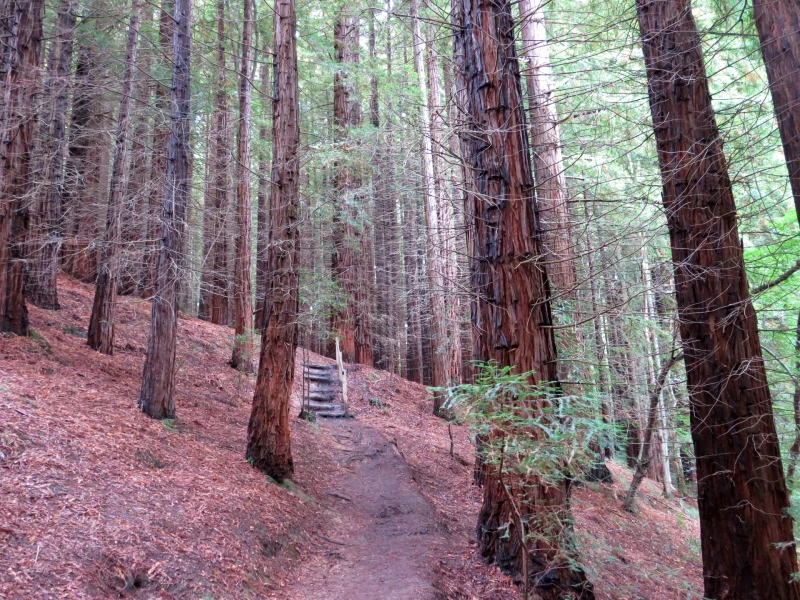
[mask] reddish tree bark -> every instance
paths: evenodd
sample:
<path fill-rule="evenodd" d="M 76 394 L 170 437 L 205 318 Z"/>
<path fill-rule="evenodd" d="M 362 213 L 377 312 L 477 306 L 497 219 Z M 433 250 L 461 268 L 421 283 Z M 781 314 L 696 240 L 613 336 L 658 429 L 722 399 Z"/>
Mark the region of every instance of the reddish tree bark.
<path fill-rule="evenodd" d="M 128 167 L 127 158 L 129 147 L 130 111 L 132 90 L 138 45 L 140 4 L 138 0 L 133 0 L 127 40 L 127 52 L 121 93 L 121 97 L 115 141 L 114 155 L 107 211 L 107 226 L 98 270 L 93 307 L 89 323 L 87 343 L 91 348 L 105 354 L 112 355 L 113 351 L 116 307 L 120 266 L 119 247 L 121 242 L 121 225 L 124 184 Z"/>
<path fill-rule="evenodd" d="M 162 198 L 164 186 L 164 176 L 167 167 L 170 132 L 169 127 L 159 126 L 161 119 L 168 120 L 172 110 L 169 103 L 170 97 L 170 83 L 174 66 L 165 58 L 172 55 L 172 47 L 175 24 L 173 20 L 174 0 L 162 0 L 159 13 L 159 45 L 164 57 L 155 82 L 154 105 L 161 118 L 153 128 L 153 134 L 151 142 L 152 152 L 150 173 L 151 191 L 148 204 L 145 249 L 143 258 L 140 295 L 145 298 L 149 298 L 155 293 L 154 289 L 158 256 L 160 249 Z"/>
<path fill-rule="evenodd" d="M 258 169 L 257 210 L 256 275 L 256 296 L 255 329 L 260 331 L 264 325 L 263 304 L 267 287 L 268 259 L 267 250 L 269 242 L 269 212 L 270 182 L 266 174 L 268 170 L 268 156 L 266 145 L 268 138 L 267 115 L 262 116 L 261 124 L 259 128 L 259 139 L 261 146 Z M 262 111 L 267 111 L 267 107 L 271 105 L 269 98 L 269 63 L 267 59 L 270 55 L 269 43 L 265 40 L 263 52 L 264 57 L 261 67 L 261 92 L 260 96 Z"/>
<path fill-rule="evenodd" d="M 2 84 L 2 103 L 0 107 L 0 129 L 3 133 L 0 143 L 0 331 L 24 335 L 28 333 L 27 309 L 23 294 L 23 245 L 26 241 L 29 217 L 27 204 L 32 185 L 30 178 L 31 155 L 36 117 L 34 111 L 39 65 L 41 59 L 43 0 L 4 0 L 0 6 L 0 32 L 4 41 L 0 53 L 0 80 Z"/>
<path fill-rule="evenodd" d="M 48 60 L 47 91 L 49 96 L 46 140 L 42 160 L 45 185 L 39 196 L 34 216 L 33 236 L 25 285 L 26 295 L 34 305 L 45 309 L 58 310 L 57 276 L 59 268 L 60 251 L 63 238 L 62 205 L 64 164 L 66 153 L 66 124 L 73 43 L 73 34 L 76 23 L 77 0 L 61 0 L 57 9 L 56 36 L 52 43 Z"/>
<path fill-rule="evenodd" d="M 637 0 L 637 15 L 642 37 L 650 103 L 663 186 L 663 201 L 670 233 L 678 310 L 690 398 L 691 427 L 696 457 L 705 593 L 707 598 L 793 599 L 800 598 L 800 582 L 789 583 L 798 569 L 791 519 L 785 512 L 789 502 L 758 333 L 756 314 L 751 304 L 736 218 L 736 208 L 711 101 L 699 37 L 688 0 Z"/>
<path fill-rule="evenodd" d="M 358 285 L 358 268 L 355 248 L 359 247 L 358 234 L 354 225 L 356 201 L 354 195 L 361 185 L 353 167 L 345 160 L 335 166 L 334 186 L 337 196 L 337 202 L 334 209 L 333 232 L 332 276 L 342 294 L 340 307 L 334 310 L 331 319 L 331 330 L 340 340 L 340 348 L 345 362 L 356 362 L 356 297 Z M 341 144 L 348 142 L 350 128 L 358 126 L 362 123 L 360 103 L 353 87 L 353 80 L 346 65 L 359 64 L 358 44 L 359 40 L 358 18 L 343 8 L 334 27 L 334 40 L 337 62 L 343 66 L 334 76 L 334 117 L 336 141 Z"/>
<path fill-rule="evenodd" d="M 797 216 L 800 221 L 800 9 L 800 5 L 792 0 L 753 0 L 753 9 L 763 57 L 789 175 Z"/>
<path fill-rule="evenodd" d="M 521 25 L 522 51 L 527 60 L 525 73 L 529 103 L 532 159 L 536 188 L 537 205 L 539 210 L 548 274 L 555 290 L 559 295 L 574 296 L 576 280 L 567 191 L 562 154 L 558 116 L 553 95 L 554 85 L 550 54 L 545 24 L 544 3 L 539 0 L 520 0 L 519 6 Z"/>
<path fill-rule="evenodd" d="M 538 224 L 518 63 L 515 48 L 509 0 L 482 1 L 453 0 L 454 52 L 462 99 L 461 155 L 467 166 L 466 193 L 474 220 L 474 240 L 472 246 L 472 287 L 477 299 L 472 308 L 476 360 L 495 361 L 499 367 L 514 366 L 517 372 L 534 371 L 531 383 L 556 382 L 556 354 L 546 270 L 541 261 L 543 251 L 536 232 Z M 523 483 L 510 482 L 516 502 L 512 503 L 496 465 L 484 464 L 484 498 L 477 528 L 482 554 L 513 575 L 527 573 L 534 589 L 543 599 L 561 599 L 570 594 L 584 598 L 595 597 L 581 569 L 568 566 L 562 537 L 570 534 L 569 488 L 566 481 L 558 485 L 547 485 L 533 473 Z M 517 511 L 543 534 L 523 543 Z M 502 433 L 493 429 L 489 441 L 502 439 Z M 536 410 L 536 404 L 517 407 L 519 411 Z"/>
<path fill-rule="evenodd" d="M 149 111 L 153 86 L 151 70 L 152 62 L 152 54 L 146 51 L 138 55 L 133 88 L 133 127 L 131 135 L 130 166 L 124 194 L 122 232 L 122 266 L 118 288 L 119 295 L 132 295 L 141 292 L 145 286 L 144 258 L 149 246 L 147 235 L 150 228 L 149 187 L 149 170 L 151 153 L 148 141 L 152 135 Z M 148 30 L 153 20 L 153 10 L 143 10 L 140 29 Z"/>
<path fill-rule="evenodd" d="M 228 144 L 228 115 L 226 82 L 225 17 L 225 1 L 220 0 L 217 5 L 218 10 L 217 23 L 217 60 L 215 105 L 213 114 L 209 144 L 210 163 L 204 209 L 204 240 L 203 263 L 199 309 L 199 317 L 220 325 L 230 324 L 229 298 L 227 204 L 228 192 L 228 163 L 230 150 Z"/>
<path fill-rule="evenodd" d="M 271 176 L 269 264 L 266 295 L 263 310 L 265 326 L 262 332 L 262 345 L 257 379 L 248 431 L 247 457 L 255 467 L 279 481 L 291 477 L 293 470 L 290 440 L 290 406 L 298 338 L 299 274 L 298 253 L 300 204 L 299 199 L 299 104 L 296 41 L 295 35 L 296 21 L 294 0 L 277 0 L 274 9 L 275 54 L 273 108 L 273 160 Z"/>
<path fill-rule="evenodd" d="M 414 46 L 414 60 L 421 94 L 422 148 L 423 181 L 426 221 L 426 233 L 428 296 L 430 315 L 429 323 L 430 355 L 429 365 L 431 382 L 434 387 L 445 388 L 451 384 L 450 380 L 452 355 L 448 337 L 447 287 L 445 277 L 445 252 L 442 232 L 443 184 L 440 161 L 435 154 L 440 154 L 442 144 L 441 115 L 436 112 L 440 105 L 440 90 L 438 80 L 438 63 L 432 34 L 427 41 L 423 39 L 421 31 L 418 0 L 411 0 L 410 5 Z M 434 414 L 440 415 L 445 394 L 437 391 L 434 395 L 433 410 Z M 429 71 L 426 76 L 426 57 Z"/>
<path fill-rule="evenodd" d="M 237 149 L 236 225 L 234 269 L 234 291 L 233 298 L 235 335 L 231 361 L 231 366 L 248 372 L 252 371 L 253 342 L 252 338 L 253 320 L 251 278 L 252 253 L 251 210 L 251 149 L 250 136 L 251 132 L 252 92 L 251 78 L 253 19 L 253 0 L 243 0 L 242 50 L 239 89 L 239 112 Z"/>
<path fill-rule="evenodd" d="M 97 274 L 97 253 L 92 242 L 98 238 L 99 220 L 93 199 L 107 197 L 107 177 L 110 143 L 103 91 L 105 81 L 100 77 L 98 65 L 103 65 L 94 42 L 79 46 L 73 86 L 69 148 L 65 169 L 64 190 L 62 209 L 66 234 L 62 250 L 63 268 L 71 276 L 88 283 L 95 283 Z"/>
<path fill-rule="evenodd" d="M 152 303 L 151 322 L 147 356 L 144 367 L 142 386 L 138 404 L 142 411 L 156 419 L 175 417 L 174 391 L 177 327 L 179 270 L 184 263 L 183 244 L 186 210 L 189 198 L 190 70 L 190 48 L 191 0 L 176 0 L 174 5 L 173 62 L 170 129 L 161 221 L 162 233 L 156 267 L 155 288 Z"/>

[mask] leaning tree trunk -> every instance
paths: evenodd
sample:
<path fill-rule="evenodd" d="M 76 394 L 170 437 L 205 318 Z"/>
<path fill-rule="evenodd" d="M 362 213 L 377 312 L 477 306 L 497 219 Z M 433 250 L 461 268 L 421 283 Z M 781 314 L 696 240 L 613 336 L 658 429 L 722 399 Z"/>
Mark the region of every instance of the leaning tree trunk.
<path fill-rule="evenodd" d="M 121 243 L 121 226 L 124 183 L 127 178 L 130 118 L 130 108 L 139 37 L 139 0 L 133 0 L 127 40 L 127 52 L 121 94 L 107 212 L 107 225 L 98 270 L 93 307 L 89 323 L 87 344 L 92 348 L 104 354 L 112 355 L 113 351 L 118 282 L 120 271 L 119 247 Z"/>
<path fill-rule="evenodd" d="M 58 311 L 57 277 L 60 259 L 60 251 L 63 238 L 62 205 L 64 164 L 66 155 L 66 125 L 73 44 L 73 34 L 76 24 L 77 0 L 61 0 L 57 9 L 56 36 L 52 43 L 48 61 L 47 90 L 49 97 L 48 131 L 43 160 L 45 183 L 35 211 L 34 237 L 29 245 L 31 252 L 25 285 L 25 294 L 35 306 Z"/>
<path fill-rule="evenodd" d="M 736 220 L 736 208 L 710 97 L 699 37 L 688 0 L 637 0 L 637 14 L 642 37 L 650 103 L 663 185 L 662 196 L 670 233 L 678 310 L 691 405 L 691 428 L 696 457 L 705 593 L 707 598 L 800 599 L 800 583 L 792 580 L 798 569 L 791 519 L 786 513 L 789 503 L 758 332 L 756 315 L 751 303 Z"/>
<path fill-rule="evenodd" d="M 252 371 L 253 341 L 252 337 L 253 321 L 251 278 L 252 250 L 251 237 L 251 150 L 250 135 L 251 131 L 252 91 L 251 77 L 253 20 L 253 0 L 244 0 L 242 35 L 242 50 L 239 89 L 239 108 L 237 166 L 235 256 L 234 265 L 234 293 L 233 297 L 235 334 L 231 362 L 231 367 L 248 372 Z"/>
<path fill-rule="evenodd" d="M 555 290 L 559 295 L 574 296 L 576 281 L 566 182 L 561 146 L 560 131 L 554 96 L 554 82 L 545 22 L 544 3 L 540 0 L 520 0 L 522 51 L 527 60 L 525 72 L 530 114 L 531 145 L 536 189 L 537 205 L 540 217 L 548 274 Z"/>
<path fill-rule="evenodd" d="M 2 84 L 2 100 L 0 106 L 0 130 L 3 134 L 0 144 L 0 332 L 11 332 L 21 336 L 28 333 L 28 316 L 23 294 L 23 278 L 24 260 L 22 254 L 28 228 L 28 196 L 33 189 L 30 174 L 31 155 L 36 117 L 34 110 L 38 79 L 38 70 L 41 59 L 43 0 L 4 0 L 0 16 L 0 32 L 4 41 L 0 53 L 0 80 Z"/>
<path fill-rule="evenodd" d="M 646 449 L 650 447 L 655 429 L 661 395 L 668 378 L 670 369 L 678 362 L 683 359 L 683 354 L 670 357 L 667 362 L 662 365 L 649 392 L 649 405 L 642 446 L 645 450 L 641 452 L 636 465 L 631 483 L 622 505 L 628 512 L 633 512 L 636 493 L 648 470 L 651 454 Z"/>
<path fill-rule="evenodd" d="M 462 157 L 467 166 L 466 194 L 474 219 L 474 238 L 472 262 L 472 285 L 477 301 L 473 306 L 473 325 L 475 332 L 475 358 L 484 362 L 493 361 L 500 367 L 514 366 L 519 373 L 532 372 L 531 384 L 546 382 L 557 385 L 556 354 L 546 268 L 535 259 L 543 254 L 536 231 L 538 226 L 518 63 L 514 43 L 510 0 L 477 3 L 470 0 L 453 0 L 454 50 L 459 89 L 464 90 L 461 109 L 465 120 L 461 134 Z M 563 559 L 568 551 L 565 541 L 571 534 L 568 483 L 547 486 L 534 473 L 525 479 L 525 498 L 520 493 L 521 481 L 513 485 L 515 497 L 508 493 L 497 465 L 484 465 L 485 492 L 478 527 L 482 554 L 510 573 L 527 573 L 536 592 L 544 599 L 565 598 L 569 593 L 586 599 L 595 597 L 583 571 Z M 523 540 L 517 520 L 529 521 L 532 527 L 542 526 L 530 540 Z M 502 433 L 493 429 L 490 441 L 501 441 Z M 518 406 L 518 410 L 536 410 L 536 404 Z M 515 514 L 518 506 L 522 519 Z"/>
<path fill-rule="evenodd" d="M 800 92 L 800 5 L 794 0 L 753 0 L 753 9 L 763 57 L 787 166 L 798 220 L 800 218 L 800 104 L 798 100 Z"/>
<path fill-rule="evenodd" d="M 156 266 L 152 304 L 150 334 L 141 390 L 138 404 L 142 411 L 156 419 L 172 418 L 175 414 L 174 392 L 179 276 L 179 270 L 184 263 L 183 244 L 186 210 L 189 198 L 190 66 L 190 46 L 191 0 L 176 0 L 174 5 L 173 64 L 169 144 L 163 196 L 161 241 Z"/>
<path fill-rule="evenodd" d="M 268 276 L 266 298 L 263 308 L 265 324 L 262 334 L 262 347 L 252 410 L 248 428 L 247 456 L 255 467 L 279 481 L 291 477 L 293 469 L 290 441 L 290 404 L 295 366 L 295 354 L 298 339 L 299 269 L 298 261 L 299 221 L 299 104 L 296 41 L 295 35 L 296 21 L 294 0 L 277 0 L 274 9 L 275 60 L 273 106 L 273 138 L 270 234 Z"/>
<path fill-rule="evenodd" d="M 356 362 L 356 298 L 358 282 L 358 269 L 356 261 L 357 231 L 354 222 L 356 216 L 353 195 L 360 186 L 355 170 L 346 157 L 335 166 L 334 187 L 338 198 L 334 207 L 333 230 L 332 275 L 343 295 L 340 306 L 334 310 L 331 319 L 331 330 L 340 340 L 340 348 L 345 362 Z M 334 76 L 334 116 L 336 141 L 343 144 L 350 139 L 350 128 L 360 126 L 362 121 L 360 103 L 354 90 L 353 75 L 347 71 L 349 65 L 359 64 L 358 44 L 359 38 L 358 18 L 342 8 L 334 28 L 334 41 L 337 62 L 343 66 Z"/>

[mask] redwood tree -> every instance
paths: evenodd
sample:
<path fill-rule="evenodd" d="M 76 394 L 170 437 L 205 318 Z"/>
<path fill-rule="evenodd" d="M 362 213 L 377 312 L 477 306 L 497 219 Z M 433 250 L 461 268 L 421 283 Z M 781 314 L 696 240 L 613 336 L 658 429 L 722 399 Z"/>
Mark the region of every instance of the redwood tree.
<path fill-rule="evenodd" d="M 800 91 L 800 4 L 793 0 L 753 0 L 753 9 L 762 52 L 784 152 L 789 172 L 789 178 L 797 215 L 800 221 L 800 105 L 798 98 Z"/>
<path fill-rule="evenodd" d="M 113 354 L 113 349 L 120 260 L 122 206 L 125 180 L 128 167 L 127 155 L 130 144 L 129 136 L 131 99 L 138 45 L 139 29 L 139 0 L 133 0 L 128 32 L 126 58 L 116 132 L 113 163 L 108 200 L 106 233 L 98 269 L 93 306 L 89 324 L 87 344 L 93 349 L 108 355 Z"/>
<path fill-rule="evenodd" d="M 264 326 L 263 301 L 266 293 L 268 264 L 267 248 L 269 243 L 269 208 L 270 182 L 267 176 L 268 166 L 268 153 L 266 147 L 269 132 L 267 122 L 268 115 L 262 115 L 258 136 L 261 147 L 259 155 L 257 199 L 256 286 L 256 307 L 254 327 L 260 331 Z M 260 75 L 261 85 L 260 96 L 262 111 L 266 112 L 269 105 L 269 64 L 266 58 L 270 55 L 269 44 L 266 40 L 263 47 L 264 60 L 261 65 Z"/>
<path fill-rule="evenodd" d="M 518 63 L 514 42 L 509 0 L 486 2 L 453 0 L 454 50 L 462 106 L 461 155 L 467 166 L 465 189 L 469 213 L 473 216 L 472 285 L 476 298 L 472 310 L 475 349 L 473 357 L 483 362 L 494 361 L 501 367 L 514 366 L 519 373 L 534 372 L 530 383 L 556 382 L 556 354 L 546 270 L 540 260 L 543 250 L 536 234 L 538 225 Z M 528 573 L 537 593 L 544 599 L 565 598 L 569 593 L 584 598 L 593 598 L 592 589 L 583 572 L 565 561 L 559 541 L 542 534 L 523 544 L 515 510 L 495 465 L 485 464 L 484 496 L 477 529 L 482 553 L 504 570 L 515 574 Z M 511 486 L 523 518 L 533 523 L 556 520 L 548 525 L 564 528 L 556 537 L 569 532 L 568 482 L 550 486 L 533 474 L 525 484 L 524 503 L 519 485 Z M 501 439 L 501 431 L 491 431 L 489 443 Z M 519 406 L 522 411 L 537 406 Z"/>
<path fill-rule="evenodd" d="M 229 307 L 228 246 L 227 216 L 229 143 L 228 138 L 228 119 L 225 35 L 225 0 L 219 0 L 217 4 L 217 51 L 215 103 L 211 119 L 211 130 L 209 140 L 209 164 L 203 215 L 203 262 L 198 316 L 215 324 L 228 325 L 230 321 Z"/>
<path fill-rule="evenodd" d="M 57 289 L 57 276 L 59 268 L 59 255 L 63 238 L 62 205 L 64 163 L 66 154 L 66 125 L 74 30 L 76 25 L 77 0 L 61 0 L 57 8 L 56 35 L 51 45 L 48 61 L 47 86 L 48 99 L 47 134 L 43 156 L 44 188 L 39 196 L 34 216 L 36 225 L 33 239 L 30 245 L 32 251 L 25 285 L 27 297 L 38 307 L 54 310 L 59 309 Z"/>
<path fill-rule="evenodd" d="M 189 198 L 190 66 L 190 46 L 191 0 L 176 0 L 174 4 L 173 67 L 169 142 L 161 219 L 162 229 L 159 252 L 156 263 L 155 288 L 152 303 L 150 334 L 138 406 L 151 417 L 159 419 L 175 417 L 174 390 L 178 300 L 179 268 L 184 261 L 182 252 L 187 202 Z"/>
<path fill-rule="evenodd" d="M 2 83 L 2 100 L 0 104 L 0 201 L 0 332 L 10 332 L 25 336 L 28 331 L 27 309 L 23 295 L 23 276 L 24 262 L 22 254 L 28 228 L 28 196 L 32 189 L 30 162 L 36 117 L 33 109 L 37 85 L 38 70 L 41 59 L 43 0 L 5 0 L 0 11 L 0 32 L 4 41 L 0 50 L 0 79 Z"/>
<path fill-rule="evenodd" d="M 691 429 L 696 458 L 705 594 L 707 598 L 800 599 L 800 583 L 791 581 L 798 568 L 791 519 L 785 512 L 789 503 L 758 332 L 756 315 L 751 302 L 738 230 L 734 198 L 708 88 L 700 40 L 688 0 L 637 0 L 637 14 L 642 38 L 651 111 L 663 186 L 662 197 L 670 233 L 678 311 L 690 399 Z"/>
<path fill-rule="evenodd" d="M 539 0 L 519 0 L 522 47 L 527 62 L 525 73 L 529 103 L 532 159 L 536 186 L 536 194 L 547 261 L 548 272 L 556 292 L 560 295 L 573 296 L 576 282 L 566 182 L 561 146 L 560 131 L 554 96 L 555 85 L 550 60 L 550 53 L 545 24 L 544 3 Z"/>
<path fill-rule="evenodd" d="M 65 236 L 62 249 L 63 269 L 69 275 L 87 283 L 95 283 L 97 273 L 97 253 L 93 242 L 97 239 L 100 220 L 95 205 L 95 198 L 107 198 L 108 167 L 110 139 L 104 90 L 108 81 L 103 74 L 103 60 L 93 39 L 78 48 L 72 91 L 72 101 L 68 151 L 63 182 L 62 212 Z M 92 38 L 99 26 L 97 20 L 93 19 L 89 26 L 96 31 L 88 32 Z"/>
<path fill-rule="evenodd" d="M 358 280 L 356 248 L 355 203 L 353 196 L 361 185 L 352 165 L 347 164 L 346 157 L 335 165 L 334 187 L 338 199 L 334 208 L 334 221 L 332 265 L 332 275 L 342 294 L 341 306 L 334 309 L 331 320 L 331 331 L 340 338 L 340 346 L 345 362 L 356 362 L 356 299 Z M 334 75 L 334 117 L 336 141 L 343 145 L 348 141 L 350 128 L 359 126 L 362 122 L 360 102 L 354 90 L 353 75 L 346 70 L 359 62 L 358 44 L 359 40 L 358 18 L 352 15 L 346 8 L 342 8 L 334 28 L 334 41 L 337 61 L 342 67 Z"/>
<path fill-rule="evenodd" d="M 293 472 L 289 418 L 298 334 L 297 320 L 299 301 L 298 288 L 299 274 L 298 253 L 300 204 L 299 199 L 299 104 L 296 41 L 295 34 L 296 21 L 294 0 L 277 0 L 274 9 L 274 35 L 275 61 L 274 65 L 272 182 L 270 202 L 270 240 L 268 248 L 267 288 L 263 307 L 264 327 L 262 333 L 260 362 L 248 430 L 247 456 L 255 467 L 279 481 L 291 477 Z"/>

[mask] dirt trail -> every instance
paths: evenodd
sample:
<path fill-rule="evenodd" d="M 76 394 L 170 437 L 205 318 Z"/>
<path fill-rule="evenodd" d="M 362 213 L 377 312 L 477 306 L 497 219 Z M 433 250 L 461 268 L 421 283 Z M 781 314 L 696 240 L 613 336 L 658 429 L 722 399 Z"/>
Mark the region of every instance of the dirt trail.
<path fill-rule="evenodd" d="M 434 585 L 438 557 L 446 546 L 447 535 L 437 521 L 433 507 L 421 494 L 412 478 L 410 469 L 394 444 L 373 428 L 356 420 L 320 419 L 320 427 L 333 442 L 334 458 L 345 474 L 326 494 L 331 497 L 332 527 L 321 540 L 328 548 L 324 560 L 307 565 L 290 597 L 300 600 L 404 600 L 431 599 L 438 597 Z"/>

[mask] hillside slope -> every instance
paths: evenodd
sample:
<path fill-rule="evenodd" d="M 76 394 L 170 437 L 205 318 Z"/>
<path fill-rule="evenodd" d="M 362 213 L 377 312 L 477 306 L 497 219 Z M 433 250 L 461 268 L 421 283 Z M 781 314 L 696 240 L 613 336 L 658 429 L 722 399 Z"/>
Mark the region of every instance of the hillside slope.
<path fill-rule="evenodd" d="M 84 343 L 93 289 L 63 277 L 60 281 L 61 312 L 31 309 L 32 335 L 28 338 L 0 337 L 0 562 L 0 597 L 12 599 L 137 597 L 142 598 L 304 598 L 320 573 L 343 568 L 337 535 L 349 501 L 342 485 L 353 472 L 342 458 L 344 434 L 328 423 L 314 424 L 293 418 L 292 431 L 296 475 L 292 486 L 276 486 L 250 467 L 243 457 L 253 379 L 227 367 L 232 331 L 195 319 L 179 318 L 177 421 L 161 423 L 147 418 L 136 407 L 150 311 L 148 303 L 130 297 L 120 299 L 115 356 L 95 354 Z M 481 492 L 470 484 L 472 447 L 467 430 L 453 426 L 453 456 L 446 424 L 430 415 L 431 401 L 425 388 L 380 371 L 355 367 L 351 375 L 351 407 L 360 426 L 376 432 L 375 444 L 397 452 L 391 467 L 409 472 L 408 493 L 421 495 L 441 545 L 428 565 L 437 597 L 502 600 L 518 596 L 509 579 L 480 561 L 472 537 Z M 599 598 L 686 598 L 699 588 L 698 531 L 691 509 L 658 497 L 656 487 L 646 484 L 641 514 L 635 518 L 619 509 L 621 492 L 629 472 L 611 464 L 617 484 L 578 489 L 575 500 L 576 530 Z M 384 407 L 370 406 L 370 399 L 380 399 Z"/>

